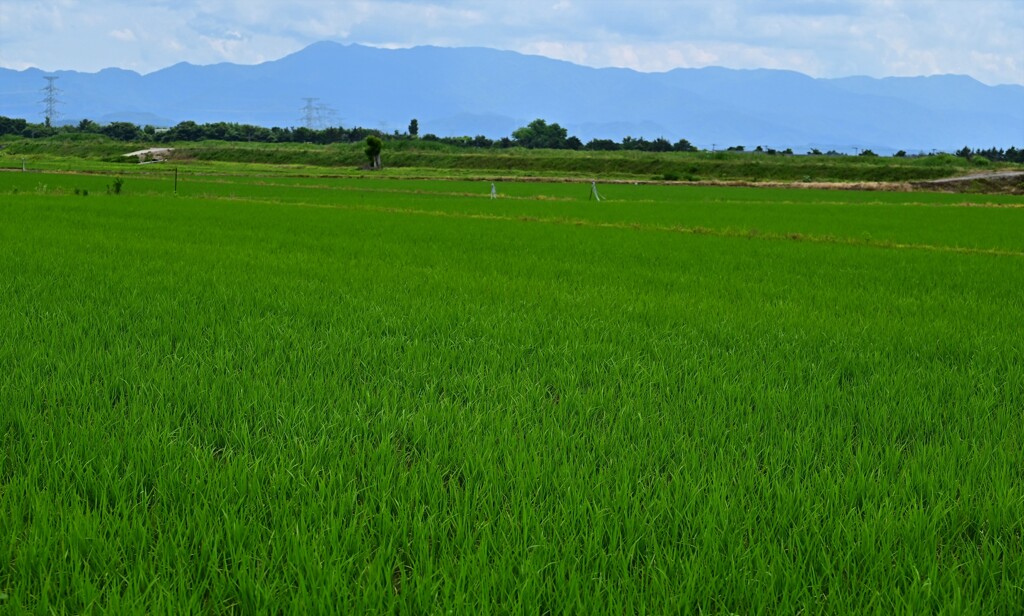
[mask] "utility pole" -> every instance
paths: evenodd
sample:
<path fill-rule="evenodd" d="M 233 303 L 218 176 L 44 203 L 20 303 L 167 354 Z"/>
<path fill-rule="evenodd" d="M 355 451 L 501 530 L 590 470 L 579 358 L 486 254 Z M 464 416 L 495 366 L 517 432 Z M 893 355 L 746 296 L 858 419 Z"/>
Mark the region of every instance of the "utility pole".
<path fill-rule="evenodd" d="M 56 76 L 45 76 L 44 78 L 47 82 L 47 86 L 43 88 L 44 98 L 41 102 L 45 105 L 45 125 L 49 128 L 58 116 L 57 106 L 60 102 L 58 96 L 60 91 L 55 85 L 55 81 L 60 78 Z"/>

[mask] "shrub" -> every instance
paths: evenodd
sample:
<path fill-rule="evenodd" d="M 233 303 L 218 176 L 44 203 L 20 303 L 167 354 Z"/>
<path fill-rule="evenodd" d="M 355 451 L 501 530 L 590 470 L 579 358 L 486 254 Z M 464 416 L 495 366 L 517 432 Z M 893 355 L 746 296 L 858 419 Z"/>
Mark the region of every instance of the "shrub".
<path fill-rule="evenodd" d="M 122 177 L 117 177 L 113 180 L 113 184 L 107 186 L 107 193 L 109 194 L 120 195 L 123 189 L 124 181 Z"/>

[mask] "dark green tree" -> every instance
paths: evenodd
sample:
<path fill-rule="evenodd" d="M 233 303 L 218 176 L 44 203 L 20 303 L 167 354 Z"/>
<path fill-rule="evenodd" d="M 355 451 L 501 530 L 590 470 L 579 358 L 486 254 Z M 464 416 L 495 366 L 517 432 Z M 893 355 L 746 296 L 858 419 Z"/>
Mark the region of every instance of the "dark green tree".
<path fill-rule="evenodd" d="M 515 130 L 512 134 L 513 139 L 522 147 L 533 149 L 537 148 L 558 149 L 566 149 L 568 145 L 568 138 L 567 129 L 563 128 L 556 123 L 548 124 L 542 119 L 536 119 L 528 125 Z"/>
<path fill-rule="evenodd" d="M 113 139 L 124 141 L 136 141 L 140 139 L 141 135 L 141 131 L 135 124 L 128 122 L 113 122 L 101 128 L 101 133 Z"/>
<path fill-rule="evenodd" d="M 381 158 L 381 153 L 383 146 L 382 140 L 378 137 L 371 135 L 366 138 L 366 146 L 364 151 L 370 163 L 370 168 L 374 170 L 378 170 L 382 169 Z"/>
<path fill-rule="evenodd" d="M 165 134 L 167 141 L 198 141 L 204 138 L 203 130 L 195 121 L 182 121 Z"/>
<path fill-rule="evenodd" d="M 418 136 L 419 128 L 418 120 L 414 117 L 410 122 L 408 128 L 408 133 L 411 137 L 415 138 Z"/>
<path fill-rule="evenodd" d="M 77 130 L 80 132 L 91 133 L 96 133 L 101 131 L 101 128 L 99 124 L 91 120 L 87 119 L 82 119 L 77 126 Z"/>
<path fill-rule="evenodd" d="M 649 142 L 644 137 L 634 138 L 630 136 L 627 136 L 622 139 L 621 145 L 623 150 L 636 150 L 643 151 L 649 147 Z"/>
<path fill-rule="evenodd" d="M 22 134 L 26 129 L 28 125 L 26 120 L 18 118 L 11 118 L 4 116 L 0 116 L 0 135 L 15 134 Z"/>
<path fill-rule="evenodd" d="M 613 140 L 607 139 L 596 139 L 596 138 L 589 141 L 585 146 L 585 150 L 596 151 L 613 151 L 621 149 L 621 145 Z"/>
<path fill-rule="evenodd" d="M 679 152 L 695 152 L 699 150 L 694 146 L 686 139 L 681 139 L 672 146 L 672 150 Z"/>

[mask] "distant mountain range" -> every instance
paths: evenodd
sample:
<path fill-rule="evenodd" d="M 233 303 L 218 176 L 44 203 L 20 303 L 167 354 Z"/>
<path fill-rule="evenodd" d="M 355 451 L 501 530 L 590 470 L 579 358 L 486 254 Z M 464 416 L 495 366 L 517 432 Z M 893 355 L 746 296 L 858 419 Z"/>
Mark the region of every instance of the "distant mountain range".
<path fill-rule="evenodd" d="M 394 50 L 321 42 L 281 59 L 256 65 L 221 64 L 200 66 L 182 63 L 145 75 L 112 67 L 96 73 L 0 70 L 0 115 L 42 122 L 44 75 L 58 75 L 61 120 L 128 121 L 141 125 L 170 126 L 182 121 L 246 123 L 265 126 L 298 127 L 309 121 L 405 132 L 411 118 L 418 118 L 421 134 L 503 137 L 536 118 L 559 123 L 581 139 L 631 137 L 686 139 L 703 148 L 737 146 L 851 151 L 868 147 L 881 154 L 904 148 L 908 152 L 986 147 L 1024 146 L 1024 85 L 987 86 L 967 76 L 817 79 L 792 71 L 707 68 L 648 73 L 616 68 L 595 69 L 548 58 L 482 48 L 420 47 Z"/>

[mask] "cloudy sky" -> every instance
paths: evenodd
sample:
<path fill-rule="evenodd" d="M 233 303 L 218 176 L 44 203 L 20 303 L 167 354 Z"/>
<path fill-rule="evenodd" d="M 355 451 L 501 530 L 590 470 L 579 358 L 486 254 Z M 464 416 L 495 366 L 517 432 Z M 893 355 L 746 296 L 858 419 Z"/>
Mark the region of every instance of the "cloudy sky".
<path fill-rule="evenodd" d="M 114 65 L 146 73 L 183 61 L 206 65 L 223 61 L 250 64 L 276 59 L 321 40 L 389 47 L 424 45 L 490 47 L 544 55 L 596 67 L 617 66 L 655 72 L 681 67 L 779 68 L 797 70 L 817 77 L 966 74 L 989 84 L 1024 83 L 1024 0 L 129 0 L 0 0 L 0 68 L 95 71 Z"/>

